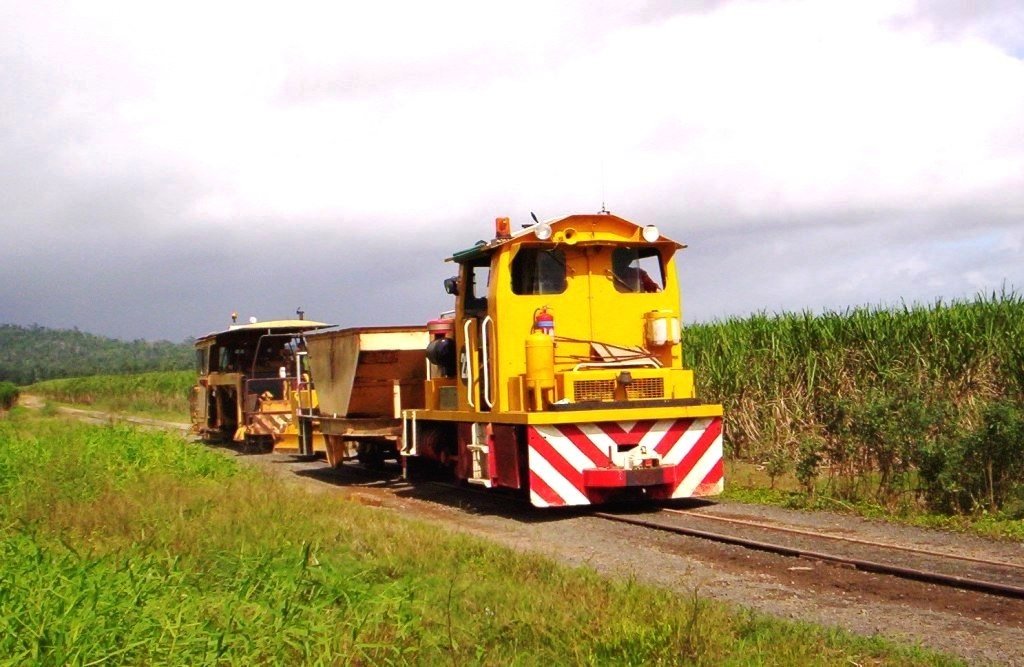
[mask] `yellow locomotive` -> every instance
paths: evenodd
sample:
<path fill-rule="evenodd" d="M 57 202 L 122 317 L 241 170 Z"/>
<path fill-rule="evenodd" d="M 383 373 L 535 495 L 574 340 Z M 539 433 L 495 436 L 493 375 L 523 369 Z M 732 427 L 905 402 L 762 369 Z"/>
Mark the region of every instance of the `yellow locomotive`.
<path fill-rule="evenodd" d="M 430 323 L 422 406 L 402 406 L 399 450 L 407 466 L 422 457 L 451 466 L 459 478 L 488 487 L 506 487 L 528 491 L 532 504 L 541 507 L 600 503 L 624 496 L 663 499 L 718 494 L 723 487 L 721 405 L 704 403 L 696 397 L 692 370 L 682 368 L 680 297 L 674 260 L 682 245 L 661 235 L 659 231 L 604 212 L 536 223 L 512 233 L 508 218 L 497 219 L 495 239 L 454 254 L 450 259 L 460 268 L 457 276 L 445 281 L 446 290 L 455 297 L 455 310 Z"/>

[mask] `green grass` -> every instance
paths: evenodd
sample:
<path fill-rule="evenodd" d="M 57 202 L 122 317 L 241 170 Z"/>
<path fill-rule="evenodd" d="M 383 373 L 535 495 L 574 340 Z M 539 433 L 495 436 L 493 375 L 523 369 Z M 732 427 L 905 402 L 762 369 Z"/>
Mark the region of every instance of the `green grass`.
<path fill-rule="evenodd" d="M 824 480 L 832 497 L 845 501 L 876 503 L 895 511 L 910 498 L 919 510 L 950 515 L 1024 511 L 1024 444 L 1013 433 L 1024 425 L 1024 296 L 1007 292 L 979 296 L 972 301 L 886 308 L 856 308 L 841 312 L 761 315 L 690 327 L 685 332 L 686 365 L 694 368 L 701 397 L 725 404 L 726 446 L 729 459 L 764 464 L 780 472 L 795 472 L 808 489 Z"/>
<path fill-rule="evenodd" d="M 763 314 L 686 328 L 685 339 L 686 364 L 695 369 L 701 395 L 724 403 L 732 417 L 729 440 L 736 453 L 755 457 L 770 451 L 773 445 L 799 440 L 799 436 L 829 427 L 827 397 L 861 399 L 875 387 L 891 391 L 907 387 L 956 403 L 967 419 L 977 403 L 1003 396 L 1020 396 L 1024 391 L 1024 349 L 1018 344 L 1024 335 L 1024 297 L 1015 293 L 1003 293 L 950 304 L 916 305 L 895 309 L 858 307 L 844 312 Z"/>
<path fill-rule="evenodd" d="M 896 522 L 911 525 L 973 534 L 991 538 L 1024 542 L 1024 524 L 1014 511 L 991 513 L 985 512 L 963 515 L 953 515 L 922 510 L 913 501 L 895 505 L 883 505 L 863 499 L 850 500 L 834 497 L 825 483 L 819 483 L 813 494 L 808 495 L 792 474 L 785 474 L 772 481 L 763 466 L 737 461 L 727 463 L 727 483 L 720 499 L 746 503 L 776 506 L 791 509 L 828 511 Z"/>
<path fill-rule="evenodd" d="M 585 569 L 567 569 L 540 557 L 525 555 L 324 494 L 313 495 L 172 435 L 113 427 L 87 426 L 15 410 L 0 428 L 0 664 L 196 664 L 714 664 L 951 664 L 949 659 L 882 641 L 781 621 L 631 582 L 610 582 Z"/>
<path fill-rule="evenodd" d="M 39 395 L 57 402 L 86 406 L 116 412 L 126 412 L 182 421 L 187 420 L 189 415 L 188 400 L 190 388 L 195 384 L 196 376 L 193 371 L 161 371 L 130 375 L 101 375 L 43 381 L 24 388 L 23 393 Z"/>

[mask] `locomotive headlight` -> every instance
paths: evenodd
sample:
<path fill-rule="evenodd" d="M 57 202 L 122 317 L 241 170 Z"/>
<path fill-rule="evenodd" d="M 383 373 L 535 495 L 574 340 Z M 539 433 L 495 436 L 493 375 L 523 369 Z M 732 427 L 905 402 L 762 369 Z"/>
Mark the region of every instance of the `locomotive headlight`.
<path fill-rule="evenodd" d="M 644 240 L 650 243 L 657 241 L 660 237 L 660 233 L 657 227 L 653 225 L 648 225 L 643 228 L 642 232 L 642 236 Z"/>
<path fill-rule="evenodd" d="M 546 223 L 541 223 L 536 226 L 535 230 L 535 234 L 538 239 L 542 241 L 545 241 L 550 239 L 552 235 L 552 229 L 550 225 Z"/>

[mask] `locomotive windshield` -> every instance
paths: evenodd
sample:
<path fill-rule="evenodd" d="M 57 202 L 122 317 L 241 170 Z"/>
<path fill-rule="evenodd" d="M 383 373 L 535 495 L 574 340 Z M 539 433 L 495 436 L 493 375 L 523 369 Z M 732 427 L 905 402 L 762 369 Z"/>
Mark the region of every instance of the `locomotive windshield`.
<path fill-rule="evenodd" d="M 563 250 L 553 249 L 522 247 L 511 262 L 512 290 L 514 294 L 522 295 L 562 294 L 566 289 L 566 262 Z"/>
<path fill-rule="evenodd" d="M 617 291 L 625 293 L 648 293 L 661 291 L 665 285 L 664 272 L 659 254 L 656 248 L 632 247 L 616 247 L 612 253 L 612 267 L 613 281 Z"/>

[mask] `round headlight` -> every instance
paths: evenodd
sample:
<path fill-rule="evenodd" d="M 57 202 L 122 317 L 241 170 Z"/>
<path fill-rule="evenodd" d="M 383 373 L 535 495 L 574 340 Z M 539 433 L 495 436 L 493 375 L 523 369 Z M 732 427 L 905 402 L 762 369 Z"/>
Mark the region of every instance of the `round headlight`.
<path fill-rule="evenodd" d="M 552 235 L 552 229 L 550 225 L 546 223 L 541 223 L 536 226 L 535 230 L 535 234 L 538 239 L 542 241 L 545 241 L 550 239 Z"/>
<path fill-rule="evenodd" d="M 660 233 L 657 227 L 653 225 L 648 225 L 643 228 L 642 232 L 642 236 L 644 240 L 650 243 L 657 241 L 660 237 Z"/>

